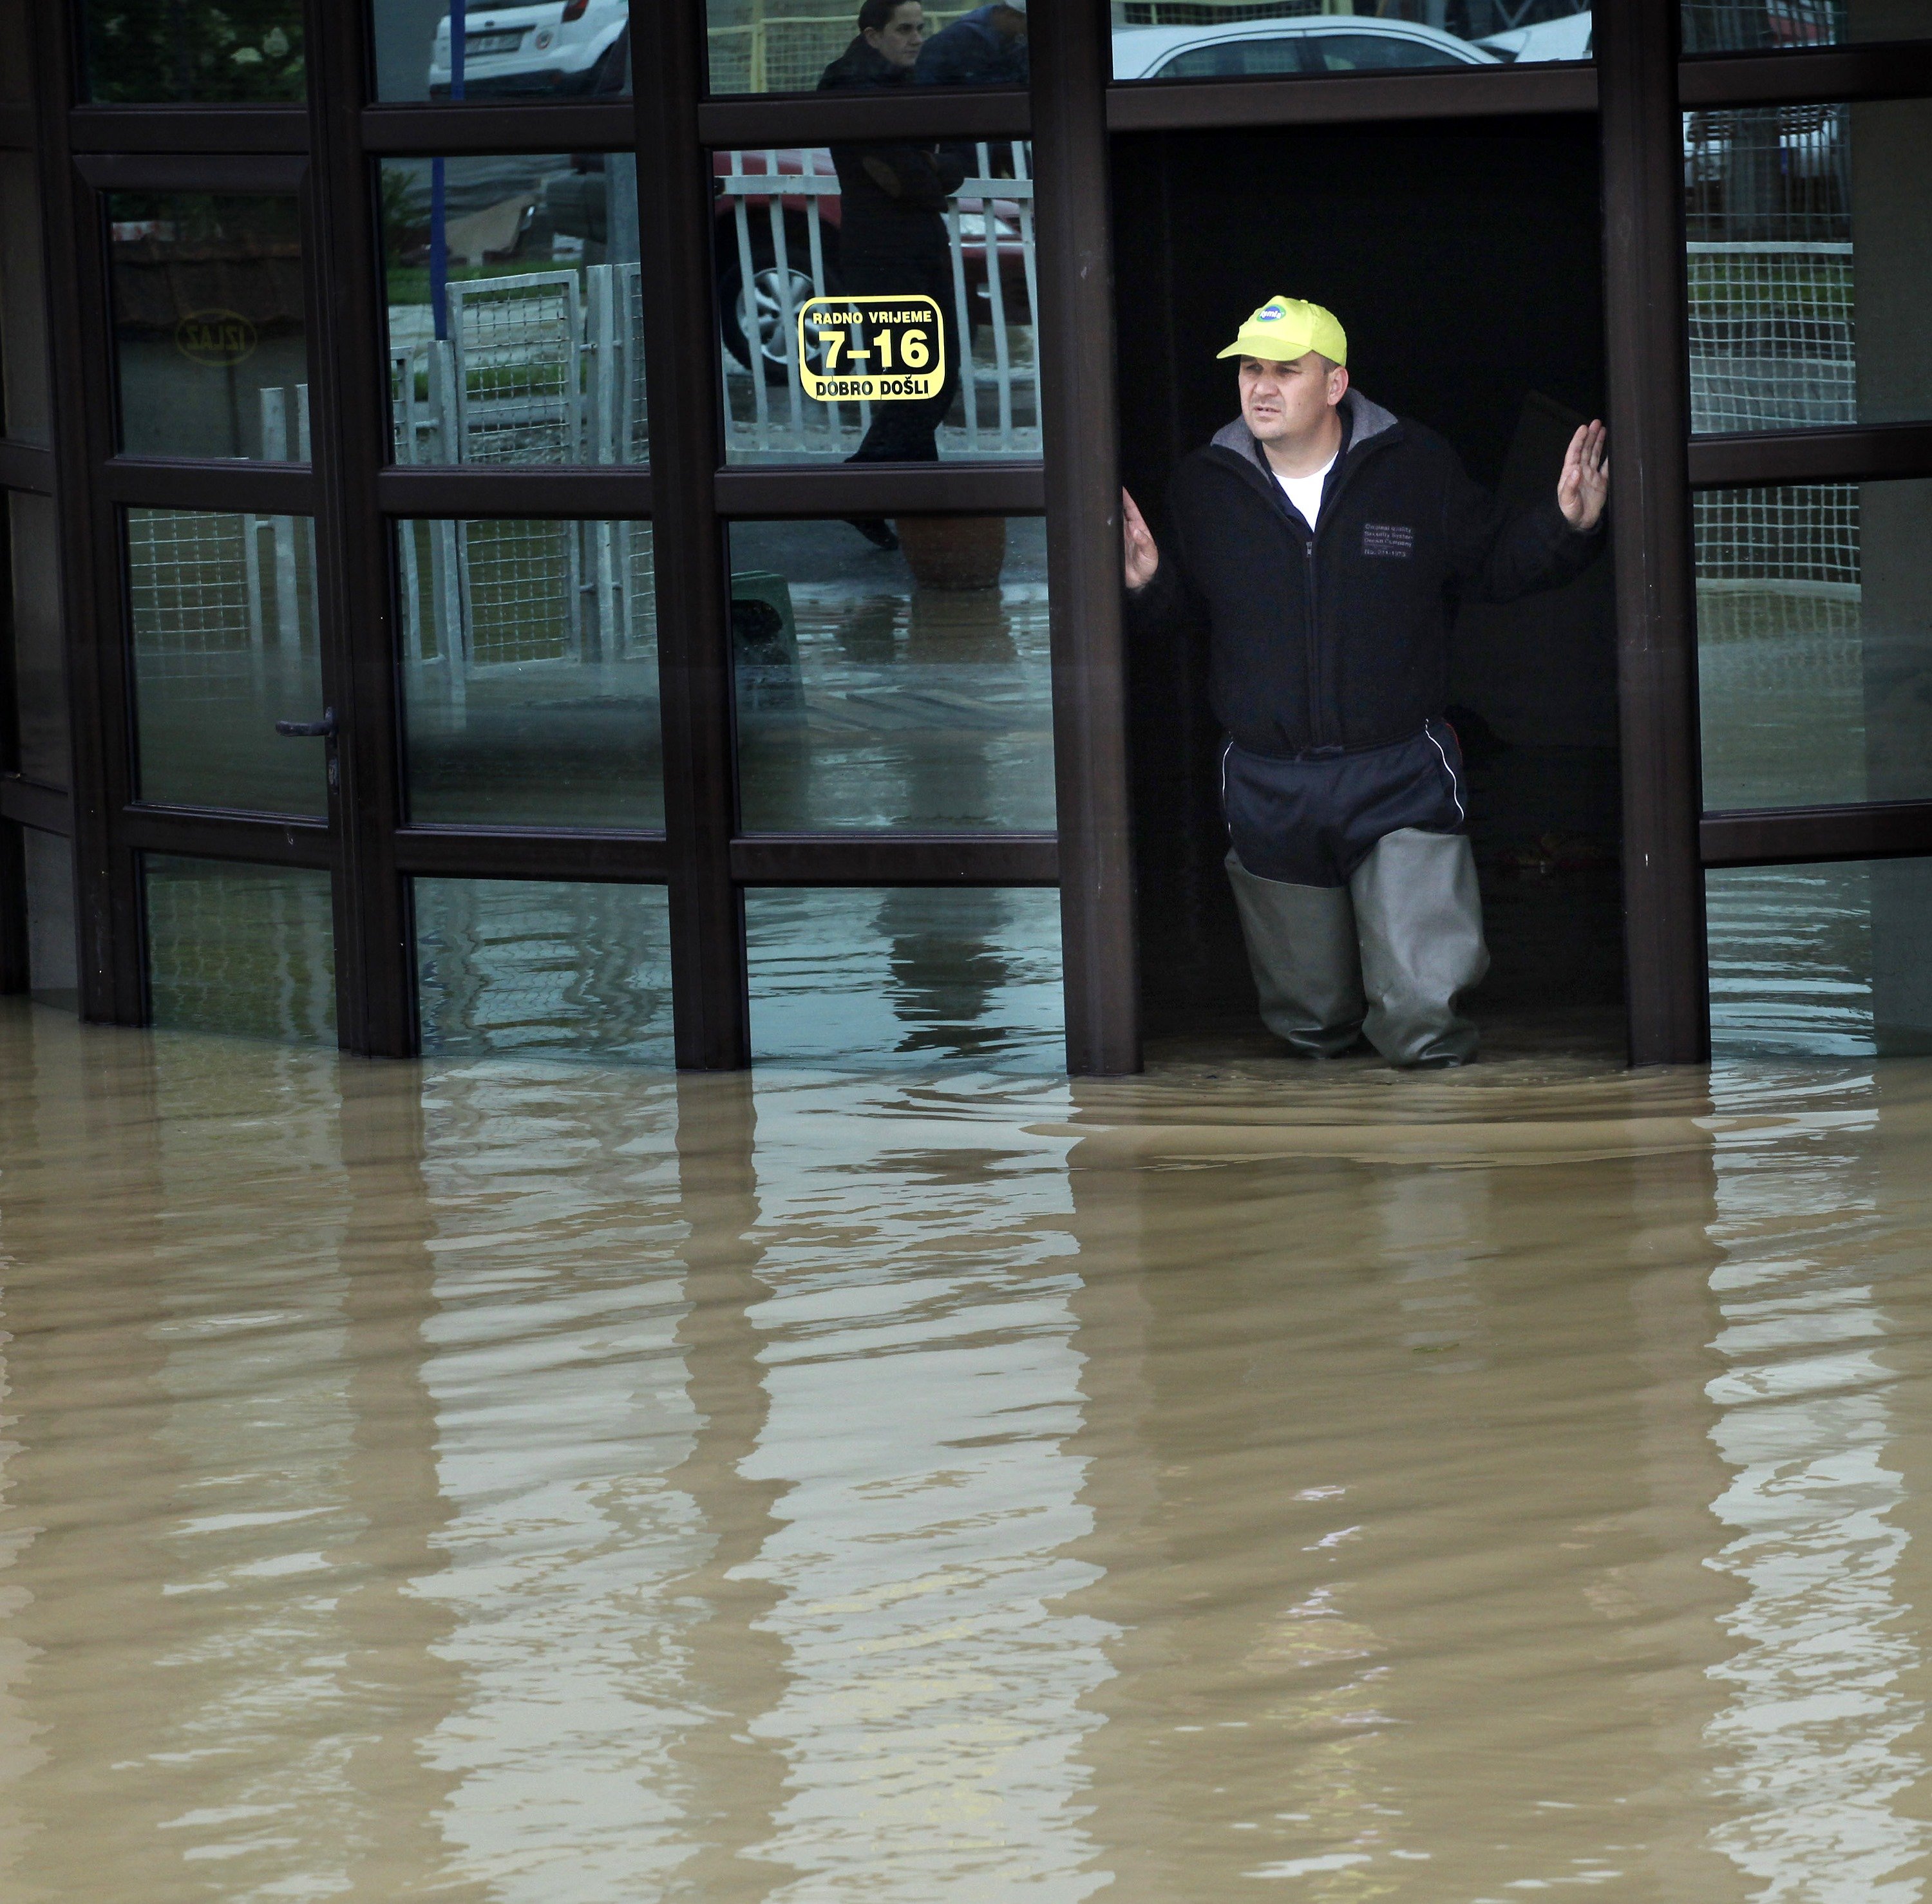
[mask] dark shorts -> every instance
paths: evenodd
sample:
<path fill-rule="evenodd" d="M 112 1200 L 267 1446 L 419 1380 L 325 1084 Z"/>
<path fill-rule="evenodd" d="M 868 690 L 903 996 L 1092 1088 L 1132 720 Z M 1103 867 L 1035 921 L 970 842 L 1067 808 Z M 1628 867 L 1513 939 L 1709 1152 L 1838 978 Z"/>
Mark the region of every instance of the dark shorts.
<path fill-rule="evenodd" d="M 1233 849 L 1244 869 L 1262 878 L 1306 886 L 1342 887 L 1382 838 L 1403 828 L 1449 835 L 1463 831 L 1466 819 L 1461 751 L 1453 730 L 1443 721 L 1431 721 L 1419 735 L 1380 748 L 1320 758 L 1281 759 L 1252 754 L 1228 742 L 1222 757 L 1222 805 Z"/>

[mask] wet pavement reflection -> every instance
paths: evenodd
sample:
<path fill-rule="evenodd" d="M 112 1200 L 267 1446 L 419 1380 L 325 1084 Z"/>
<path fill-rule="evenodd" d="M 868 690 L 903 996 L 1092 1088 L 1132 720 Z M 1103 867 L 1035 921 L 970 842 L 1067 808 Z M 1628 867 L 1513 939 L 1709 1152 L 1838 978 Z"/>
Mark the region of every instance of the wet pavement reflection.
<path fill-rule="evenodd" d="M 1932 1190 L 1932 1063 L 1730 1062 L 1707 1072 L 1624 1075 L 1591 1057 L 1510 1057 L 1460 1075 L 1308 1072 L 1234 1051 L 1105 1085 L 944 1066 L 706 1077 L 507 1058 L 385 1065 L 190 1033 L 110 1032 L 10 1000 L 1 1008 L 0 1895 L 13 1900 L 818 1899 L 1493 1900 L 1572 1885 L 1622 1900 L 1910 1900 L 1924 1893 L 1927 1680 L 1925 1257 Z"/>

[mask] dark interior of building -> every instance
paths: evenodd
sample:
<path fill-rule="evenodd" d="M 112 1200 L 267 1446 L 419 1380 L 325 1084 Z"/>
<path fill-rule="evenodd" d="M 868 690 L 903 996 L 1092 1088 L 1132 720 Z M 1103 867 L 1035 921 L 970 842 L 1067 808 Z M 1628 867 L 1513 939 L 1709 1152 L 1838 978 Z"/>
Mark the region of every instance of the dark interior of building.
<path fill-rule="evenodd" d="M 1116 140 L 1113 178 L 1120 435 L 1124 478 L 1159 536 L 1168 471 L 1237 412 L 1232 365 L 1214 357 L 1245 313 L 1272 293 L 1307 298 L 1334 310 L 1348 331 L 1352 379 L 1378 403 L 1442 431 L 1478 480 L 1523 500 L 1553 487 L 1574 424 L 1603 412 L 1600 211 L 1594 121 L 1558 118 L 1150 135 Z M 1472 1004 L 1494 1040 L 1619 1041 L 1622 997 L 1615 673 L 1610 564 L 1603 559 L 1568 588 L 1506 606 L 1465 604 L 1457 620 L 1451 715 L 1464 744 L 1492 967 Z M 1226 877 L 1214 766 L 1222 736 L 1204 697 L 1204 656 L 1198 642 L 1136 649 L 1130 664 L 1144 1000 L 1150 1035 L 1192 1037 L 1251 1022 L 1254 998 Z"/>

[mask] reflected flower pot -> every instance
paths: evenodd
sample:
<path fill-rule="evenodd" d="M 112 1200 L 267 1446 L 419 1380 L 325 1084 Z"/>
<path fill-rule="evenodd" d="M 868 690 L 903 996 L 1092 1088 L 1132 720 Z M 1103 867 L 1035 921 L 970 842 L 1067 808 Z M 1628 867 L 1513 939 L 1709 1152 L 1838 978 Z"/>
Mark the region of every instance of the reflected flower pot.
<path fill-rule="evenodd" d="M 940 590 L 981 589 L 996 586 L 1004 566 L 1007 526 L 1003 517 L 907 517 L 894 523 L 906 561 L 916 583 L 922 587 Z"/>

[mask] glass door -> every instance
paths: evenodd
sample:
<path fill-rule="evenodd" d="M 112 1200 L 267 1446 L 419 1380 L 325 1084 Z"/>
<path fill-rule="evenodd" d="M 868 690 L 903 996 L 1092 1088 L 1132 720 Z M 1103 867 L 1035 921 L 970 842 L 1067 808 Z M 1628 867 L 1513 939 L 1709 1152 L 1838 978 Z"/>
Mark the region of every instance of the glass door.
<path fill-rule="evenodd" d="M 1932 921 L 1932 356 L 1920 312 L 1932 281 L 1932 198 L 1923 161 L 1932 147 L 1932 103 L 1922 98 L 1836 99 L 1796 95 L 1764 103 L 1695 110 L 1684 118 L 1687 320 L 1691 408 L 1699 673 L 1712 1024 L 1716 1049 L 1857 1054 L 1932 1049 L 1932 997 L 1923 952 Z"/>

